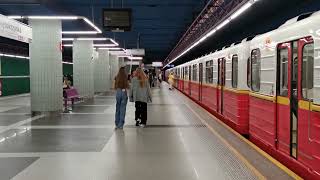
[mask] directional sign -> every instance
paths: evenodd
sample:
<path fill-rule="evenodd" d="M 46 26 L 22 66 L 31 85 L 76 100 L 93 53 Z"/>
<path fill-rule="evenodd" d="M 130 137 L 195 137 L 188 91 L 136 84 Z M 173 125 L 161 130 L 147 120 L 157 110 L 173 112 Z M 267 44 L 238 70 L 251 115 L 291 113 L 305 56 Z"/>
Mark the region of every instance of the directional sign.
<path fill-rule="evenodd" d="M 0 36 L 3 37 L 19 41 L 27 43 L 31 43 L 32 39 L 32 28 L 29 26 L 18 21 L 11 19 L 7 18 L 6 16 L 0 15 Z"/>

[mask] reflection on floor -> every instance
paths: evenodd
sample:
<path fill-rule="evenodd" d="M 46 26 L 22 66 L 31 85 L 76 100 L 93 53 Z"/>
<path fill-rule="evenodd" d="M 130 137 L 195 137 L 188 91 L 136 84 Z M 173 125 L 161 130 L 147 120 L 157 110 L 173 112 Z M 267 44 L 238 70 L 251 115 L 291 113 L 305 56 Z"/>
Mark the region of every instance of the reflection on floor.
<path fill-rule="evenodd" d="M 13 180 L 192 180 L 199 179 L 203 180 L 222 179 L 258 179 L 255 173 L 248 168 L 245 163 L 238 159 L 220 139 L 209 131 L 199 119 L 199 115 L 190 111 L 190 106 L 196 109 L 196 105 L 192 104 L 187 106 L 190 102 L 177 91 L 168 91 L 165 84 L 162 88 L 153 89 L 153 103 L 148 106 L 148 128 L 135 128 L 134 123 L 134 103 L 128 103 L 126 125 L 123 131 L 114 129 L 115 98 L 112 94 L 98 95 L 92 100 L 75 105 L 71 113 L 62 113 L 50 117 L 40 116 L 30 117 L 30 104 L 28 96 L 3 100 L 0 101 L 0 179 L 5 180 L 13 178 Z M 252 162 L 260 164 L 261 170 L 265 169 L 273 173 L 263 175 L 272 179 L 289 179 L 283 172 L 268 164 L 264 167 L 265 162 L 260 162 L 261 157 Z M 215 122 L 202 111 L 198 113 L 211 123 Z M 255 154 L 247 150 L 254 158 Z M 213 125 L 218 128 L 219 124 Z"/>

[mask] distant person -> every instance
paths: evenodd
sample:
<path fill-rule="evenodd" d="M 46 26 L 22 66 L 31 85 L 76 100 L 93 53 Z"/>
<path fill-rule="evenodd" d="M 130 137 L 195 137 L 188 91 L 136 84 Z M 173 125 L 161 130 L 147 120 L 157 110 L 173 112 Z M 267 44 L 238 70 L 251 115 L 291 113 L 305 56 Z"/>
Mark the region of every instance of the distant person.
<path fill-rule="evenodd" d="M 153 87 L 153 77 L 152 72 L 149 71 L 148 76 L 150 87 Z"/>
<path fill-rule="evenodd" d="M 66 98 L 67 98 L 67 96 L 66 89 L 70 89 L 71 87 L 71 83 L 67 76 L 64 76 L 63 81 L 63 97 Z"/>
<path fill-rule="evenodd" d="M 159 72 L 158 79 L 161 85 L 162 81 L 162 74 L 160 73 Z"/>
<path fill-rule="evenodd" d="M 173 89 L 174 79 L 175 78 L 173 72 L 170 72 L 169 76 L 168 77 L 169 86 L 169 90 L 173 90 L 174 88 Z"/>
<path fill-rule="evenodd" d="M 125 67 L 121 67 L 115 79 L 114 87 L 116 91 L 116 104 L 115 123 L 115 129 L 123 129 L 124 124 L 125 122 L 126 108 L 128 99 L 127 90 L 129 88 L 128 77 L 125 71 Z"/>
<path fill-rule="evenodd" d="M 142 70 L 143 69 L 139 68 L 136 71 L 136 75 L 132 80 L 131 88 L 130 93 L 130 100 L 131 102 L 135 102 L 136 114 L 135 112 L 136 117 L 135 118 L 136 122 L 136 126 L 145 127 L 147 122 L 147 103 L 152 102 L 151 92 L 149 82 L 148 84 L 148 79 L 146 75 Z"/>
<path fill-rule="evenodd" d="M 67 76 L 64 76 L 63 83 L 63 89 L 69 89 L 71 86 L 71 82 Z"/>

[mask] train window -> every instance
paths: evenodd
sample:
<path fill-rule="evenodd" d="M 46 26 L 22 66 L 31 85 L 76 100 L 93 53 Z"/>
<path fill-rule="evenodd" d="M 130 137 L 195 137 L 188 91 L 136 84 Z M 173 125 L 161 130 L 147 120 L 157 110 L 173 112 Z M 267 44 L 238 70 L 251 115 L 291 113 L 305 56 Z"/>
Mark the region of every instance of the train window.
<path fill-rule="evenodd" d="M 308 44 L 306 44 L 303 48 L 303 52 L 302 57 L 303 55 L 302 72 L 302 97 L 305 99 L 312 99 L 313 97 L 312 93 L 313 91 L 314 83 L 313 85 L 314 73 L 314 44 L 312 43 Z"/>
<path fill-rule="evenodd" d="M 279 53 L 280 63 L 280 88 L 280 93 L 278 93 L 282 96 L 287 96 L 288 94 L 288 53 L 289 53 L 287 48 L 282 48 L 284 49 L 280 49 Z"/>
<path fill-rule="evenodd" d="M 189 71 L 189 79 L 187 80 L 191 81 L 192 79 L 192 74 L 191 76 L 192 70 L 192 66 L 191 65 L 188 67 L 189 69 L 188 73 Z"/>
<path fill-rule="evenodd" d="M 232 60 L 232 86 L 233 88 L 237 88 L 238 82 L 238 55 L 233 55 Z"/>
<path fill-rule="evenodd" d="M 206 76 L 205 80 L 206 78 L 206 83 L 212 84 L 213 82 L 213 60 L 209 60 L 211 61 L 207 61 L 206 64 Z"/>
<path fill-rule="evenodd" d="M 185 75 L 185 79 L 188 80 L 189 80 L 189 74 L 188 67 L 185 67 L 185 73 L 186 71 Z"/>
<path fill-rule="evenodd" d="M 197 75 L 198 69 L 197 64 L 194 64 L 192 70 L 193 71 L 192 74 L 192 80 L 194 81 L 198 81 Z"/>
<path fill-rule="evenodd" d="M 251 60 L 252 59 L 248 58 L 247 63 L 247 85 L 250 89 L 251 87 Z"/>
<path fill-rule="evenodd" d="M 251 56 L 251 89 L 256 92 L 260 91 L 260 87 L 261 73 L 261 57 L 260 50 L 258 49 L 256 49 L 252 51 Z"/>

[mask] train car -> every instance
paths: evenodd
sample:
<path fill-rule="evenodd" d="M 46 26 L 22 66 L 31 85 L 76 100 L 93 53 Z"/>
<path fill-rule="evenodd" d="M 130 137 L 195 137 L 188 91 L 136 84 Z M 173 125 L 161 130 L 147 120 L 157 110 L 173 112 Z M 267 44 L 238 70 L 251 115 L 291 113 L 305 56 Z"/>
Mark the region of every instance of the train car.
<path fill-rule="evenodd" d="M 320 12 L 301 15 L 289 20 L 277 29 L 272 31 L 244 41 L 189 62 L 178 66 L 173 69 L 180 75 L 176 78 L 179 84 L 175 87 L 214 114 L 220 117 L 227 124 L 242 134 L 249 135 L 250 140 L 302 176 L 309 179 L 320 179 L 320 76 Z"/>
<path fill-rule="evenodd" d="M 239 43 L 233 44 L 229 47 L 202 57 L 171 69 L 176 72 L 178 69 L 183 70 L 183 79 L 179 79 L 176 81 L 183 81 L 178 88 L 179 89 L 195 101 L 200 104 L 213 114 L 218 115 L 229 125 L 242 134 L 248 134 L 249 130 L 248 116 L 249 112 L 248 108 L 249 92 L 247 84 L 247 69 L 246 64 L 249 57 L 249 41 L 246 39 Z"/>
<path fill-rule="evenodd" d="M 320 88 L 320 55 L 320 12 L 300 15 L 288 21 L 278 29 L 256 37 L 251 41 L 250 50 L 251 56 L 249 72 L 251 76 L 251 90 L 249 104 L 250 109 L 249 120 L 249 131 L 251 140 L 258 144 L 270 153 L 272 153 L 279 158 L 287 165 L 302 173 L 306 171 L 305 167 L 315 175 L 320 175 Z"/>

